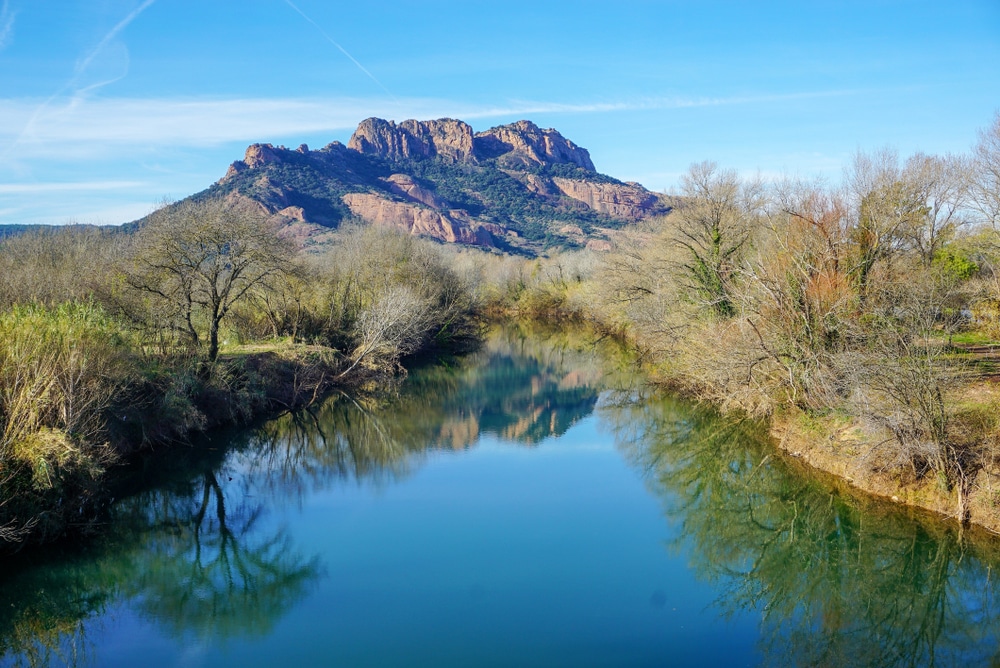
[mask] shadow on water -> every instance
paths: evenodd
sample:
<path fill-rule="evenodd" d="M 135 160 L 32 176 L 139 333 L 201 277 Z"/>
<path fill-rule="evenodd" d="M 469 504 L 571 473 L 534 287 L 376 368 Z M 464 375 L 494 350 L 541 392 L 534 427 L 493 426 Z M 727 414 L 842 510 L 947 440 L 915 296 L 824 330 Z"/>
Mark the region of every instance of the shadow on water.
<path fill-rule="evenodd" d="M 592 412 L 604 383 L 601 372 L 607 356 L 595 355 L 593 341 L 585 335 L 552 334 L 546 338 L 514 329 L 495 333 L 480 351 L 445 365 L 428 366 L 414 372 L 401 388 L 362 397 L 339 393 L 312 409 L 284 415 L 251 430 L 219 432 L 192 447 L 152 454 L 122 472 L 105 532 L 84 545 L 63 545 L 6 560 L 0 588 L 0 663 L 19 665 L 88 665 L 100 663 L 88 631 L 110 610 L 127 606 L 175 639 L 206 638 L 221 640 L 264 635 L 324 575 L 318 557 L 303 554 L 283 531 L 267 525 L 268 509 L 300 501 L 312 492 L 347 481 L 385 485 L 408 475 L 429 451 L 471 448 L 486 433 L 527 445 L 564 433 L 571 425 Z"/>
<path fill-rule="evenodd" d="M 719 594 L 716 605 L 724 615 L 751 610 L 761 618 L 760 645 L 767 665 L 814 666 L 863 666 L 1000 665 L 1000 610 L 994 590 L 993 570 L 1000 558 L 995 536 L 973 537 L 941 519 L 909 513 L 833 486 L 778 454 L 768 442 L 764 425 L 725 418 L 674 399 L 622 397 L 602 403 L 601 417 L 628 461 L 641 471 L 677 532 L 671 548 L 689 555 L 695 575 L 714 584 Z"/>

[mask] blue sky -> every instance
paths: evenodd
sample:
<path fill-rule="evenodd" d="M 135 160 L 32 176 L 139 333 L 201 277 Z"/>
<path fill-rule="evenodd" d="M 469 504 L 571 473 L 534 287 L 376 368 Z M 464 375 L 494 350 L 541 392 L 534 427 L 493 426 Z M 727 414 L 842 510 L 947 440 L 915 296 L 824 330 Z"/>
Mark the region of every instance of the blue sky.
<path fill-rule="evenodd" d="M 463 118 L 477 130 L 523 118 L 556 129 L 590 151 L 598 170 L 658 190 L 672 190 L 690 163 L 710 159 L 748 173 L 814 175 L 836 182 L 853 152 L 892 145 L 903 154 L 965 152 L 1000 107 L 1000 0 L 901 2 L 733 2 L 545 1 L 339 3 L 305 0 L 0 0 L 0 223 L 126 222 L 142 215 L 165 198 L 179 198 L 209 186 L 253 142 L 319 147 L 333 140 L 345 141 L 362 118 Z"/>

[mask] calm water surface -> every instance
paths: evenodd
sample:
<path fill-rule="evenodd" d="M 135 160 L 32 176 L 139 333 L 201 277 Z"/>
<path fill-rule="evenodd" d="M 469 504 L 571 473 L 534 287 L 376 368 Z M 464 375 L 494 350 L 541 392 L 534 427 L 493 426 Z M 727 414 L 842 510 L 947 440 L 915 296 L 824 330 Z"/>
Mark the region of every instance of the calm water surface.
<path fill-rule="evenodd" d="M 396 394 L 375 400 L 338 395 L 311 411 L 282 417 L 253 430 L 217 436 L 197 448 L 144 462 L 124 481 L 106 534 L 84 547 L 66 547 L 5 562 L 0 578 L 0 664 L 108 666 L 335 666 L 1000 665 L 1000 612 L 994 592 L 997 540 L 969 535 L 941 522 L 851 497 L 778 456 L 754 425 L 738 423 L 648 391 L 613 355 L 579 335 L 539 336 L 510 331 L 496 333 L 479 353 L 449 365 L 415 371 Z"/>

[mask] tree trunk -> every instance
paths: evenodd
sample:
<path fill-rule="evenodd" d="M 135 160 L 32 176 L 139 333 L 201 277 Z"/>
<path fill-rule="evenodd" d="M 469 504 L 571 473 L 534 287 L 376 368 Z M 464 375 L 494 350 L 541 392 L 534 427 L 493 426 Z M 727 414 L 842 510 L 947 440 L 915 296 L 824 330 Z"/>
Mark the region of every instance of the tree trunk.
<path fill-rule="evenodd" d="M 209 340 L 208 361 L 213 364 L 217 358 L 219 350 L 219 344 L 218 340 L 219 332 L 219 319 L 213 318 L 211 323 L 209 335 Z"/>

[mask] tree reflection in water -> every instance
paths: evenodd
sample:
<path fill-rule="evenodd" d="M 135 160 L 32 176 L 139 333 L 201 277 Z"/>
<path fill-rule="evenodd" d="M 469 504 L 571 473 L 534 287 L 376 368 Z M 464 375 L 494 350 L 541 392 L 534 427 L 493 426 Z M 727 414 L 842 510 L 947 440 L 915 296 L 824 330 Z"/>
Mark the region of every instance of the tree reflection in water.
<path fill-rule="evenodd" d="M 528 445 L 561 433 L 592 411 L 601 388 L 602 358 L 593 354 L 593 340 L 562 333 L 543 339 L 513 329 L 494 336 L 476 355 L 415 372 L 401 392 L 360 398 L 341 393 L 311 410 L 284 415 L 253 430 L 219 435 L 197 448 L 152 456 L 122 485 L 121 500 L 114 505 L 106 534 L 72 554 L 51 554 L 40 564 L 11 561 L 0 583 L 0 600 L 11 603 L 0 607 L 0 656 L 18 665 L 95 664 L 88 642 L 87 621 L 126 603 L 171 635 L 218 639 L 266 634 L 321 574 L 318 559 L 301 556 L 288 536 L 263 522 L 266 508 L 301 500 L 309 493 L 342 480 L 384 483 L 406 475 L 428 450 L 471 448 L 483 433 L 493 433 Z"/>
<path fill-rule="evenodd" d="M 999 556 L 994 537 L 972 536 L 939 519 L 907 514 L 834 487 L 774 453 L 762 425 L 721 418 L 716 414 L 673 399 L 632 399 L 604 402 L 600 415 L 612 431 L 623 453 L 646 477 L 678 531 L 673 548 L 689 553 L 694 571 L 722 589 L 718 604 L 725 613 L 751 609 L 762 616 L 762 648 L 768 664 L 904 666 L 1000 664 L 1000 614 L 992 587 L 992 568 Z"/>
<path fill-rule="evenodd" d="M 97 663 L 89 640 L 103 613 L 128 605 L 173 637 L 219 640 L 267 634 L 322 575 L 318 559 L 302 555 L 290 537 L 267 521 L 266 510 L 303 501 L 313 492 L 346 481 L 385 484 L 408 474 L 433 450 L 472 447 L 486 433 L 527 445 L 560 434 L 597 407 L 599 422 L 611 431 L 621 452 L 644 476 L 677 531 L 671 548 L 689 555 L 692 569 L 719 590 L 718 606 L 724 615 L 751 611 L 760 618 L 764 662 L 777 665 L 1000 665 L 1000 616 L 992 589 L 992 565 L 1000 561 L 996 540 L 856 496 L 776 454 L 762 425 L 729 420 L 674 399 L 645 397 L 633 390 L 597 395 L 605 387 L 630 385 L 588 347 L 557 336 L 546 341 L 514 332 L 496 338 L 473 357 L 415 372 L 399 393 L 363 398 L 339 394 L 311 411 L 285 415 L 254 430 L 216 438 L 225 448 L 196 447 L 182 466 L 177 451 L 149 461 L 112 509 L 108 532 L 82 549 L 48 557 L 46 563 L 31 566 L 11 560 L 0 585 L 0 618 L 0 650 L 7 661 L 27 665 Z"/>
<path fill-rule="evenodd" d="M 206 470 L 200 477 L 201 494 L 186 496 L 156 495 L 152 498 L 136 498 L 123 505 L 123 520 L 160 527 L 144 545 L 141 568 L 127 586 L 126 595 L 136 600 L 139 609 L 174 635 L 193 633 L 198 636 L 224 639 L 243 635 L 254 636 L 266 633 L 303 593 L 319 573 L 317 558 L 307 559 L 296 553 L 287 536 L 280 530 L 257 530 L 264 509 L 242 493 L 232 494 L 234 504 L 230 505 L 215 473 Z"/>
<path fill-rule="evenodd" d="M 8 656 L 16 665 L 95 664 L 87 639 L 87 621 L 128 600 L 140 612 L 170 634 L 222 639 L 267 632 L 320 574 L 317 558 L 307 559 L 297 552 L 283 531 L 257 528 L 263 509 L 238 492 L 229 497 L 214 471 L 206 470 L 179 486 L 159 488 L 126 499 L 115 506 L 111 531 L 73 554 L 45 554 L 41 564 L 17 563 L 0 583 L 0 600 L 12 602 L 0 611 L 0 656 Z"/>
<path fill-rule="evenodd" d="M 689 554 L 693 570 L 720 590 L 718 605 L 724 614 L 750 610 L 761 617 L 761 641 L 766 663 L 796 665 L 913 665 L 1000 664 L 1000 619 L 992 589 L 992 567 L 1000 558 L 995 543 L 932 518 L 909 516 L 822 481 L 773 452 L 762 425 L 725 419 L 677 400 L 643 397 L 630 390 L 597 398 L 602 387 L 630 385 L 614 376 L 615 365 L 594 354 L 590 342 L 561 335 L 545 339 L 512 331 L 496 337 L 475 356 L 415 372 L 402 392 L 378 397 L 337 395 L 310 411 L 286 415 L 254 430 L 226 436 L 224 449 L 194 448 L 184 464 L 178 452 L 150 460 L 113 508 L 107 533 L 76 552 L 50 555 L 42 565 L 10 561 L 1 582 L 0 653 L 17 665 L 96 663 L 87 628 L 105 612 L 127 604 L 172 636 L 216 639 L 265 635 L 322 574 L 318 560 L 302 555 L 289 537 L 266 522 L 265 510 L 345 480 L 385 484 L 408 474 L 431 450 L 471 448 L 486 433 L 528 445 L 562 433 L 595 408 L 626 458 L 642 473 L 678 532 L 672 548 Z"/>

